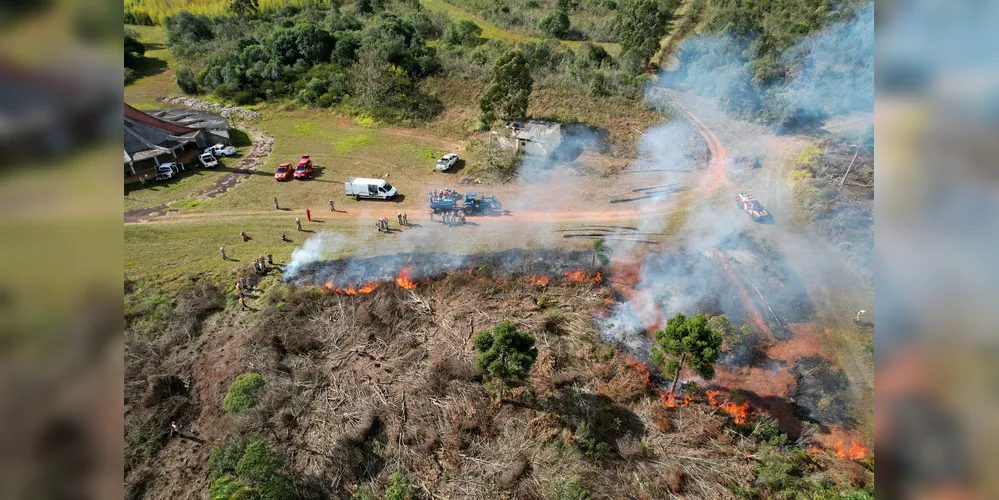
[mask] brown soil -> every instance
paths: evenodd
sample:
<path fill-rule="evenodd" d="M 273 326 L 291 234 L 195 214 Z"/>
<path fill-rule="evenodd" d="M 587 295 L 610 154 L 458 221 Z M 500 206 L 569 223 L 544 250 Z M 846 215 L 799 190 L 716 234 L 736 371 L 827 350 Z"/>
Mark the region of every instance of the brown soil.
<path fill-rule="evenodd" d="M 143 221 L 164 215 L 170 210 L 166 205 L 161 205 L 151 208 L 137 209 L 124 212 L 124 223 L 134 223 Z"/>
<path fill-rule="evenodd" d="M 249 177 L 253 171 L 262 165 L 273 149 L 274 142 L 272 138 L 252 127 L 244 124 L 240 126 L 252 137 L 252 143 L 250 151 L 245 154 L 233 168 L 231 172 L 214 182 L 213 185 L 199 192 L 197 196 L 210 199 L 224 193 Z"/>

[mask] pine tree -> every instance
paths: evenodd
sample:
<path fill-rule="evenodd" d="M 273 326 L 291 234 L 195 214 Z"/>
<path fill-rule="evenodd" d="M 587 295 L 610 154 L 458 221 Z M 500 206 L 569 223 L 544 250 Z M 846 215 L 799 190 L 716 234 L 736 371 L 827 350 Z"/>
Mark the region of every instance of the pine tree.
<path fill-rule="evenodd" d="M 532 334 L 518 331 L 513 323 L 505 320 L 496 325 L 492 332 L 486 331 L 480 332 L 474 341 L 475 348 L 481 353 L 476 360 L 476 366 L 486 373 L 487 377 L 495 381 L 498 391 L 498 400 L 502 401 L 504 387 L 511 385 L 514 381 L 528 378 L 530 371 L 538 355 L 538 350 L 534 347 L 535 339 Z"/>

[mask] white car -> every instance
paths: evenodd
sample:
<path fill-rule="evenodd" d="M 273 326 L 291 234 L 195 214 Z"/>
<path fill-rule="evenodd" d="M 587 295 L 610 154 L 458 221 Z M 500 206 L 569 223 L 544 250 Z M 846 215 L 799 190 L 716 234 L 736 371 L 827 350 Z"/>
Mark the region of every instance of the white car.
<path fill-rule="evenodd" d="M 209 153 L 217 157 L 222 157 L 231 156 L 236 153 L 236 148 L 233 146 L 226 146 L 220 143 L 219 143 L 205 149 L 204 152 Z"/>
<path fill-rule="evenodd" d="M 451 153 L 445 155 L 439 159 L 436 165 L 436 169 L 443 172 L 448 170 L 456 164 L 459 158 L 457 154 Z"/>
<path fill-rule="evenodd" d="M 165 163 L 156 167 L 156 173 L 155 180 L 162 181 L 168 180 L 176 176 L 183 167 L 178 163 Z"/>
<path fill-rule="evenodd" d="M 205 153 L 197 157 L 199 161 L 204 168 L 212 168 L 218 166 L 219 164 L 215 157 L 210 153 Z"/>

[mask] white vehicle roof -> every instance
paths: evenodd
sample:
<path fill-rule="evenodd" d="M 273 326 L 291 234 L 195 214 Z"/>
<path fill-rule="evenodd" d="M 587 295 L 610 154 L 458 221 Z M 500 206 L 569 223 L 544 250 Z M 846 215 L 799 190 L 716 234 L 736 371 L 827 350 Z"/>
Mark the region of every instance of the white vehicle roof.
<path fill-rule="evenodd" d="M 384 179 L 362 178 L 351 178 L 350 183 L 357 184 L 366 184 L 383 185 L 387 183 Z"/>
<path fill-rule="evenodd" d="M 200 155 L 201 158 L 210 157 L 212 157 L 212 154 L 210 153 L 202 153 L 204 154 Z"/>
<path fill-rule="evenodd" d="M 456 157 L 457 155 L 453 153 L 448 153 L 450 154 L 446 154 L 441 158 L 442 160 L 446 159 L 450 159 Z"/>

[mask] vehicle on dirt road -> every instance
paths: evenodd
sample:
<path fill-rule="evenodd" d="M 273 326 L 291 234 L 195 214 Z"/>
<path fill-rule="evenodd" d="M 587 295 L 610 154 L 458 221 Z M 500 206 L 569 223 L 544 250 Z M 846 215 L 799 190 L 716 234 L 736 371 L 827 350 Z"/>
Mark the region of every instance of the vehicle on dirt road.
<path fill-rule="evenodd" d="M 294 178 L 296 179 L 311 178 L 314 173 L 314 167 L 309 155 L 303 155 L 300 160 L 294 171 Z"/>
<path fill-rule="evenodd" d="M 204 152 L 209 153 L 217 157 L 225 157 L 234 155 L 236 152 L 236 148 L 233 146 L 227 146 L 219 143 L 205 149 Z"/>
<path fill-rule="evenodd" d="M 448 170 L 454 166 L 457 162 L 459 158 L 457 154 L 451 153 L 443 156 L 437 161 L 436 168 L 439 171 L 443 172 Z"/>
<path fill-rule="evenodd" d="M 397 193 L 396 189 L 383 179 L 361 178 L 355 178 L 351 177 L 345 184 L 345 191 L 347 196 L 352 196 L 359 200 L 363 198 L 374 199 L 383 199 L 388 200 L 394 198 Z"/>
<path fill-rule="evenodd" d="M 494 196 L 480 196 L 475 192 L 462 194 L 457 192 L 446 190 L 430 196 L 429 205 L 435 214 L 457 210 L 462 210 L 468 215 L 490 215 L 502 211 L 502 203 Z"/>
<path fill-rule="evenodd" d="M 156 174 L 155 179 L 158 181 L 164 181 L 176 177 L 182 169 L 182 166 L 178 163 L 164 163 L 156 167 Z"/>
<path fill-rule="evenodd" d="M 754 197 L 748 193 L 739 193 L 736 197 L 736 203 L 756 221 L 765 221 L 771 219 L 770 215 Z"/>
<path fill-rule="evenodd" d="M 210 153 L 204 153 L 198 157 L 199 163 L 205 168 L 213 168 L 219 165 L 218 160 Z"/>
<path fill-rule="evenodd" d="M 293 178 L 293 171 L 292 167 L 290 163 L 286 162 L 280 164 L 275 172 L 274 177 L 276 181 L 285 181 L 289 180 Z"/>

